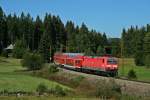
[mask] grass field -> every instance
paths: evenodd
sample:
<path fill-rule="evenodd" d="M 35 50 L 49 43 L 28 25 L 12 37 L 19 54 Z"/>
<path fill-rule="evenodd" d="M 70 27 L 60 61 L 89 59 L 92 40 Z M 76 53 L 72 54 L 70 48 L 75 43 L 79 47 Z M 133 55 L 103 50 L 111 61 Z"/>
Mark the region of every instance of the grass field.
<path fill-rule="evenodd" d="M 72 76 L 65 78 L 65 76 L 64 74 L 56 73 L 59 74 L 64 77 L 51 78 L 54 80 L 52 81 L 42 78 L 29 75 L 28 72 L 22 71 L 26 69 L 22 67 L 19 59 L 9 58 L 5 59 L 7 58 L 0 57 L 0 92 L 6 90 L 10 92 L 24 91 L 25 92 L 35 92 L 37 87 L 40 83 L 44 83 L 49 89 L 53 89 L 54 88 L 58 85 L 62 87 L 62 88 L 66 90 L 70 90 L 77 91 L 77 93 L 75 92 L 76 94 L 66 96 L 62 98 L 54 95 L 44 96 L 40 97 L 34 96 L 23 96 L 19 97 L 13 96 L 6 97 L 8 96 L 0 96 L 0 100 L 40 100 L 89 100 L 98 100 L 100 99 L 88 98 L 72 98 L 72 96 L 78 97 L 82 97 L 86 96 L 88 93 L 89 89 L 91 90 L 95 90 L 95 88 L 89 87 L 92 86 L 88 82 L 90 80 L 83 80 L 81 83 L 81 84 L 77 84 L 78 87 L 77 88 L 73 87 L 72 88 L 74 89 L 68 88 L 72 86 L 70 86 L 67 84 L 62 85 L 58 83 L 62 83 L 62 82 L 56 83 L 59 81 L 55 81 L 59 79 L 62 80 L 64 84 L 65 82 L 71 84 L 73 84 L 70 82 L 77 83 L 79 82 L 83 79 L 87 79 L 82 77 L 77 77 L 73 78 L 73 76 Z M 139 80 L 150 82 L 150 70 L 143 66 L 144 67 L 139 67 L 135 65 L 133 59 L 124 59 L 124 76 L 127 76 L 127 74 L 130 69 L 134 69 L 136 72 Z M 122 76 L 122 72 L 121 59 L 119 62 L 120 67 L 119 68 L 119 75 Z M 85 81 L 86 82 L 88 83 L 85 86 Z M 54 74 L 55 76 L 57 75 L 55 74 Z M 122 96 L 123 98 L 125 97 L 123 96 Z M 82 84 L 83 83 L 84 83 L 84 85 Z M 81 96 L 80 94 L 81 91 Z M 83 91 L 83 95 L 82 93 Z M 93 93 L 92 91 L 91 93 Z M 126 100 L 125 98 L 124 100 Z M 50 80 L 50 77 L 49 78 Z M 92 85 L 93 87 L 93 84 Z M 85 92 L 85 95 L 84 94 Z"/>
<path fill-rule="evenodd" d="M 31 76 L 27 74 L 25 74 L 22 72 L 20 72 L 20 70 L 24 70 L 24 69 L 20 64 L 20 60 L 12 58 L 8 58 L 8 59 L 0 57 L 0 91 L 6 90 L 12 92 L 17 91 L 34 92 L 36 91 L 37 86 L 41 83 L 45 84 L 49 89 L 53 88 L 58 85 L 59 85 L 64 89 L 70 89 L 69 87 L 65 86 L 62 85 L 55 82 L 51 81 L 41 78 Z"/>
<path fill-rule="evenodd" d="M 19 59 L 9 58 L 5 59 L 7 58 L 1 57 L 0 58 L 0 72 L 13 72 L 19 70 L 23 70 L 25 69 L 21 66 L 20 61 Z"/>
<path fill-rule="evenodd" d="M 124 58 L 123 62 L 122 64 L 122 60 L 119 60 L 119 76 L 127 76 L 128 73 L 130 69 L 134 69 L 134 71 L 135 71 L 137 76 L 137 80 L 143 81 L 150 82 L 150 69 L 149 69 L 144 66 L 136 66 L 134 62 L 134 59 L 130 58 Z M 124 64 L 124 69 L 123 67 Z"/>

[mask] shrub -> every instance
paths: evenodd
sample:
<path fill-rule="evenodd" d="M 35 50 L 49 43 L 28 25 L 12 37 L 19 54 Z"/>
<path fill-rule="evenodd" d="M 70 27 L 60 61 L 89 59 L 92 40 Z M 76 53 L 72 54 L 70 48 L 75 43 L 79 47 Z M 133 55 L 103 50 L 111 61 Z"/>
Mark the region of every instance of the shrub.
<path fill-rule="evenodd" d="M 42 94 L 47 92 L 48 90 L 47 86 L 45 84 L 41 83 L 40 83 L 37 88 L 36 91 L 40 94 L 38 95 L 42 95 Z"/>
<path fill-rule="evenodd" d="M 51 74 L 59 71 L 59 70 L 56 65 L 50 65 L 49 70 L 50 75 Z"/>
<path fill-rule="evenodd" d="M 128 78 L 131 79 L 136 79 L 137 78 L 136 73 L 132 68 L 131 70 L 129 70 L 128 74 Z"/>
<path fill-rule="evenodd" d="M 85 77 L 84 77 L 80 75 L 80 76 L 75 77 L 71 79 L 71 82 L 72 86 L 77 87 L 80 83 Z"/>
<path fill-rule="evenodd" d="M 54 65 L 50 65 L 49 67 L 49 64 L 44 64 L 44 68 L 43 66 L 42 69 L 36 73 L 36 74 L 40 76 L 40 77 L 49 78 L 49 76 L 59 71 L 59 69 Z"/>
<path fill-rule="evenodd" d="M 134 61 L 137 66 L 143 66 L 144 64 L 144 58 L 142 54 L 140 53 L 136 53 L 134 59 L 135 57 Z"/>
<path fill-rule="evenodd" d="M 42 66 L 42 69 L 36 72 L 36 75 L 40 76 L 38 77 L 49 78 L 49 69 L 47 65 L 46 67 L 45 63 L 43 68 Z M 34 72 L 34 74 L 35 74 L 35 73 Z"/>
<path fill-rule="evenodd" d="M 109 84 L 110 82 L 111 84 L 111 90 L 117 92 L 117 93 L 121 93 L 121 86 L 117 84 L 114 80 L 110 80 Z"/>
<path fill-rule="evenodd" d="M 23 57 L 23 60 L 21 62 L 24 67 L 27 67 L 28 70 L 38 70 L 42 68 L 43 66 L 44 61 L 43 60 L 41 56 L 42 55 L 40 55 L 36 53 L 32 53 L 26 52 Z"/>
<path fill-rule="evenodd" d="M 104 81 L 98 82 L 97 86 L 98 85 L 97 89 L 96 87 L 96 92 L 95 93 L 97 97 L 106 98 L 106 99 L 113 98 L 120 98 L 121 92 L 121 87 L 117 84 L 116 84 L 114 80 L 113 81 L 109 81 L 109 82 Z"/>
<path fill-rule="evenodd" d="M 57 85 L 54 90 L 55 94 L 59 96 L 65 96 L 66 94 L 66 93 L 61 86 Z"/>
<path fill-rule="evenodd" d="M 56 96 L 63 96 L 67 95 L 67 92 L 72 92 L 70 91 L 64 90 L 61 86 L 57 85 L 56 84 L 55 88 L 52 88 L 47 91 L 47 93 L 52 94 Z"/>
<path fill-rule="evenodd" d="M 149 68 L 150 68 L 150 54 L 149 54 L 145 56 L 145 66 Z"/>
<path fill-rule="evenodd" d="M 104 86 L 103 85 L 99 86 L 96 90 L 96 93 L 95 93 L 97 97 L 99 97 L 104 98 L 102 97 L 106 98 L 110 98 L 112 96 L 112 92 L 110 88 L 108 86 Z"/>
<path fill-rule="evenodd" d="M 19 40 L 17 40 L 14 47 L 13 52 L 13 57 L 18 58 L 18 59 L 22 58 L 25 52 L 26 52 L 25 43 L 24 45 L 23 41 Z"/>

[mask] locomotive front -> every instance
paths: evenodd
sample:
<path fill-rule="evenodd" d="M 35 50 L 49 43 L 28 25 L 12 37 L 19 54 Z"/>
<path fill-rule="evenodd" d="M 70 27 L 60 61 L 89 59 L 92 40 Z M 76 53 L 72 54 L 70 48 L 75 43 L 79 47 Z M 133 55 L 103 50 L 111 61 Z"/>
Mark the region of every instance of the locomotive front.
<path fill-rule="evenodd" d="M 118 73 L 118 63 L 117 58 L 113 57 L 109 57 L 107 58 L 106 67 L 106 71 L 112 76 L 116 76 Z"/>

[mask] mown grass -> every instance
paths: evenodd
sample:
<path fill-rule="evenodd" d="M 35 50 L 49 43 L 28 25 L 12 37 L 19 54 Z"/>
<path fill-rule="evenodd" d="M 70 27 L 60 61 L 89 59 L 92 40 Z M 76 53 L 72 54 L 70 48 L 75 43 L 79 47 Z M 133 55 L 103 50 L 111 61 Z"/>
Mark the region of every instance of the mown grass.
<path fill-rule="evenodd" d="M 123 61 L 123 63 L 121 59 L 119 59 L 119 76 L 127 76 L 129 71 L 129 70 L 133 69 L 136 73 L 137 77 L 137 80 L 143 81 L 150 82 L 150 68 L 148 68 L 144 66 L 136 66 L 134 62 L 134 59 L 130 58 L 124 58 Z"/>
<path fill-rule="evenodd" d="M 20 61 L 20 59 L 8 58 L 0 57 L 0 72 L 13 72 L 19 70 L 23 70 L 26 69 L 22 67 Z"/>
<path fill-rule="evenodd" d="M 54 88 L 58 85 L 62 87 L 65 90 L 69 90 L 70 88 L 66 86 L 64 86 L 58 83 L 44 79 L 42 78 L 30 76 L 31 75 L 26 74 L 22 71 L 20 70 L 24 70 L 26 69 L 22 67 L 20 63 L 20 60 L 12 58 L 6 58 L 0 57 L 0 91 L 2 91 L 6 90 L 10 92 L 20 91 L 31 92 L 35 92 L 37 87 L 40 83 L 45 84 L 49 89 L 53 89 Z"/>
<path fill-rule="evenodd" d="M 36 92 L 36 90 L 37 86 L 41 83 L 45 84 L 49 89 L 51 89 L 55 88 L 56 85 L 59 85 L 65 89 L 70 89 L 65 86 L 59 84 L 55 82 L 40 78 L 34 77 L 27 75 L 12 73 L 0 73 L 0 91 L 6 90 L 10 92 L 17 91 L 21 91 L 32 92 Z"/>

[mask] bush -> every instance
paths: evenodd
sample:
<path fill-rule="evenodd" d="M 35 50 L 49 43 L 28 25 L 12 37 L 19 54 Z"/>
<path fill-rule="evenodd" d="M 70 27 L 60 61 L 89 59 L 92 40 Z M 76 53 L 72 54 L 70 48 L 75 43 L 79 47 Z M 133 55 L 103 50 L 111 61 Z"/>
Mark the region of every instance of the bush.
<path fill-rule="evenodd" d="M 132 68 L 131 70 L 129 70 L 128 74 L 128 78 L 131 79 L 136 79 L 137 78 L 136 73 Z"/>
<path fill-rule="evenodd" d="M 54 90 L 55 94 L 59 96 L 65 96 L 66 94 L 66 93 L 61 86 L 57 85 Z"/>
<path fill-rule="evenodd" d="M 61 96 L 65 96 L 66 94 L 66 92 L 61 86 L 57 85 L 53 88 L 49 89 L 48 88 L 45 84 L 41 83 L 42 84 L 39 84 L 36 90 L 39 94 L 40 95 L 44 94 L 45 93 L 54 94 L 52 95 Z"/>
<path fill-rule="evenodd" d="M 47 93 L 55 95 L 55 96 L 64 96 L 67 95 L 67 92 L 69 92 L 69 91 L 66 91 L 60 86 L 59 85 L 56 85 L 55 88 L 52 88 L 47 91 Z M 70 91 L 71 92 L 71 91 Z"/>
<path fill-rule="evenodd" d="M 134 59 L 135 57 L 134 61 L 137 66 L 143 66 L 144 64 L 144 58 L 142 54 L 138 53 L 136 53 Z"/>
<path fill-rule="evenodd" d="M 149 54 L 145 56 L 145 66 L 149 68 L 150 68 L 150 54 Z"/>
<path fill-rule="evenodd" d="M 27 67 L 28 70 L 38 70 L 42 68 L 44 63 L 43 59 L 42 59 L 41 55 L 34 53 L 32 53 L 26 52 L 23 57 L 23 60 L 21 62 L 24 67 Z"/>
<path fill-rule="evenodd" d="M 14 47 L 13 52 L 13 57 L 18 58 L 18 59 L 22 58 L 25 52 L 26 52 L 25 43 L 24 45 L 23 41 L 19 40 L 17 40 Z"/>
<path fill-rule="evenodd" d="M 114 80 L 110 80 L 109 84 L 110 82 L 111 84 L 111 90 L 117 92 L 117 93 L 121 93 L 121 86 L 117 84 Z"/>
<path fill-rule="evenodd" d="M 36 90 L 39 94 L 39 95 L 43 95 L 42 94 L 47 92 L 48 90 L 47 86 L 45 84 L 41 83 L 42 84 L 39 84 Z"/>
<path fill-rule="evenodd" d="M 98 85 L 97 89 L 96 87 L 96 92 L 95 93 L 97 97 L 109 99 L 112 98 L 120 98 L 121 92 L 121 87 L 117 84 L 116 84 L 114 80 L 113 81 L 109 81 L 109 82 L 104 81 L 98 82 L 97 86 Z"/>
<path fill-rule="evenodd" d="M 79 83 L 86 77 L 84 77 L 80 75 L 81 76 L 77 76 L 71 79 L 71 82 L 72 86 L 76 87 L 81 84 Z"/>
<path fill-rule="evenodd" d="M 55 66 L 57 65 L 50 65 L 49 70 L 50 75 L 51 74 L 59 71 L 59 69 Z"/>
<path fill-rule="evenodd" d="M 44 64 L 41 70 L 33 74 L 37 74 L 36 75 L 41 77 L 48 78 L 53 74 L 59 71 L 59 69 L 54 65 L 50 65 L 49 67 L 49 64 Z"/>

